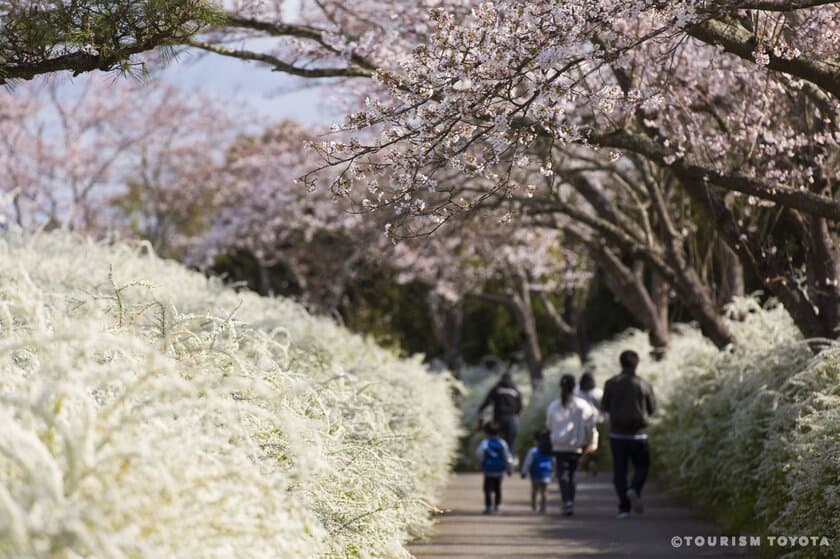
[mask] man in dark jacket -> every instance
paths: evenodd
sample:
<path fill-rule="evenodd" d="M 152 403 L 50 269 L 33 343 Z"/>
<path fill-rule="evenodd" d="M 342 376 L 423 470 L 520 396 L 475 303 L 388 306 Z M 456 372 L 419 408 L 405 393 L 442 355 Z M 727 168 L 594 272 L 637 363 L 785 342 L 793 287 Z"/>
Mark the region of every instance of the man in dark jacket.
<path fill-rule="evenodd" d="M 493 406 L 493 420 L 499 425 L 502 437 L 508 445 L 512 453 L 518 429 L 518 416 L 522 408 L 522 399 L 520 393 L 514 384 L 510 373 L 506 372 L 502 375 L 501 379 L 490 391 L 480 406 L 478 412 L 479 418 L 485 408 L 491 405 Z"/>
<path fill-rule="evenodd" d="M 609 379 L 605 385 L 601 405 L 602 410 L 609 415 L 609 438 L 614 470 L 614 483 L 619 500 L 619 509 L 618 518 L 627 518 L 631 509 L 638 513 L 644 512 L 641 497 L 642 489 L 646 480 L 650 464 L 648 437 L 646 430 L 649 416 L 655 412 L 656 402 L 653 390 L 649 383 L 636 375 L 639 358 L 638 354 L 632 351 L 625 351 L 620 355 L 621 373 Z M 627 482 L 628 461 L 632 462 L 634 471 L 629 489 Z"/>

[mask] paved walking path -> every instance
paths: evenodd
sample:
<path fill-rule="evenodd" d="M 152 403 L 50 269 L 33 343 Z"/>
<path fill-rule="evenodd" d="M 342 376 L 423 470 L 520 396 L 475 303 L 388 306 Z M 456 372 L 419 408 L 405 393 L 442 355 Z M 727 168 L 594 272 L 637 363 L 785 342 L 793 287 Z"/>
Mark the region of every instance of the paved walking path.
<path fill-rule="evenodd" d="M 454 476 L 446 492 L 442 507 L 446 512 L 437 518 L 437 525 L 431 541 L 410 546 L 411 552 L 421 559 L 432 558 L 471 559 L 504 557 L 509 558 L 586 558 L 631 557 L 643 559 L 669 558 L 682 559 L 705 557 L 728 558 L 747 558 L 744 548 L 675 549 L 670 542 L 673 536 L 705 536 L 720 535 L 720 530 L 713 525 L 699 519 L 673 499 L 656 490 L 653 484 L 645 489 L 644 502 L 647 510 L 644 514 L 621 520 L 615 519 L 616 503 L 609 475 L 603 473 L 594 478 L 582 476 L 578 486 L 575 516 L 566 518 L 559 513 L 559 493 L 555 483 L 550 489 L 548 515 L 538 515 L 530 510 L 530 482 L 517 476 L 504 479 L 502 513 L 486 517 L 482 512 L 481 474 L 461 474 Z"/>

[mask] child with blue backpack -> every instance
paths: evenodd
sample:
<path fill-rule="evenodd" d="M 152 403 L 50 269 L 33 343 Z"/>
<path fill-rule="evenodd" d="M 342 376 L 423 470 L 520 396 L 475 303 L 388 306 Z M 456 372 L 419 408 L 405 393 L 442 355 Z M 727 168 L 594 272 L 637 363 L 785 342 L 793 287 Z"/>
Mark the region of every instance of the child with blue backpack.
<path fill-rule="evenodd" d="M 535 445 L 529 449 L 522 466 L 521 475 L 523 479 L 530 474 L 531 482 L 531 500 L 532 510 L 537 511 L 537 497 L 539 494 L 540 500 L 539 513 L 545 513 L 547 509 L 546 500 L 547 489 L 552 476 L 554 456 L 549 431 L 545 428 L 541 428 L 534 436 Z"/>
<path fill-rule="evenodd" d="M 486 436 L 479 444 L 476 451 L 477 457 L 484 474 L 483 488 L 485 504 L 484 514 L 498 513 L 502 498 L 501 487 L 503 478 L 505 474 L 511 475 L 513 470 L 513 458 L 507 443 L 499 436 L 500 428 L 494 421 L 485 426 L 485 432 Z"/>

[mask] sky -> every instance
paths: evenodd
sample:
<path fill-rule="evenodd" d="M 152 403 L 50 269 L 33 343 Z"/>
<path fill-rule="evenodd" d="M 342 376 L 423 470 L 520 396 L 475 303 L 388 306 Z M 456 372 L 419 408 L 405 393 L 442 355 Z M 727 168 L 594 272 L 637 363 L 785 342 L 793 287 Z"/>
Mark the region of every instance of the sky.
<path fill-rule="evenodd" d="M 212 54 L 200 54 L 193 52 L 182 55 L 178 61 L 170 62 L 163 72 L 163 76 L 177 84 L 204 92 L 234 99 L 238 98 L 245 100 L 273 120 L 288 118 L 311 124 L 328 124 L 340 116 L 327 110 L 327 94 L 309 80 L 304 80 L 273 71 L 264 65 Z M 257 49 L 260 45 L 248 45 Z"/>
<path fill-rule="evenodd" d="M 312 80 L 304 80 L 274 71 L 264 65 L 191 49 L 164 69 L 164 75 L 176 84 L 225 97 L 243 99 L 273 120 L 292 119 L 309 124 L 328 124 L 344 115 L 328 111 L 326 93 L 314 85 Z M 239 46 L 250 50 L 270 52 L 277 41 L 271 38 L 251 38 Z M 283 1 L 284 19 L 292 20 L 296 17 L 300 8 L 296 1 Z M 222 0 L 224 5 L 229 8 L 233 6 L 233 0 Z"/>

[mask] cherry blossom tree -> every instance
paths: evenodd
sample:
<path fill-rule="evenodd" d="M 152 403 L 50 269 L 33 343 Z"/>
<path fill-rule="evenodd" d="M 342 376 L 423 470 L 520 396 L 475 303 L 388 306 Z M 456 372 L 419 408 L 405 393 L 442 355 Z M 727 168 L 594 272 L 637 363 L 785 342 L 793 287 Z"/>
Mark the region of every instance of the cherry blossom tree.
<path fill-rule="evenodd" d="M 0 120 L 0 167 L 3 171 L 0 188 L 11 194 L 15 220 L 23 227 L 55 226 L 99 233 L 116 229 L 150 238 L 156 249 L 166 253 L 175 252 L 185 242 L 183 228 L 205 210 L 214 167 L 219 164 L 225 143 L 229 143 L 238 131 L 219 101 L 180 89 L 161 80 L 144 83 L 129 81 L 115 83 L 92 77 L 76 83 L 33 83 L 0 93 L 1 102 L 11 115 Z"/>
<path fill-rule="evenodd" d="M 419 282 L 429 287 L 425 302 L 434 336 L 441 348 L 443 363 L 452 371 L 458 371 L 462 368 L 461 349 L 465 297 L 481 288 L 487 280 L 482 256 L 466 234 L 470 229 L 453 227 L 448 231 L 442 231 L 436 235 L 403 240 L 393 245 L 391 262 L 398 272 L 395 280 L 399 283 Z"/>
<path fill-rule="evenodd" d="M 510 196 L 524 207 L 524 211 L 542 218 L 546 215 L 552 224 L 566 231 L 566 236 L 587 250 L 603 269 L 607 284 L 615 295 L 650 332 L 652 346 L 664 349 L 668 341 L 668 291 L 673 290 L 708 337 L 721 348 L 736 340 L 722 319 L 714 288 L 715 282 L 701 276 L 701 270 L 689 260 L 690 241 L 696 240 L 696 216 L 680 216 L 678 205 L 680 198 L 674 184 L 638 160 L 635 167 L 579 155 L 576 160 L 555 163 L 555 168 L 564 168 L 560 184 L 537 190 L 527 197 Z"/>
<path fill-rule="evenodd" d="M 16 97 L 0 94 L 0 167 L 3 171 L 3 193 L 11 204 L 10 212 L 11 218 L 21 222 L 23 218 L 19 197 L 15 195 L 19 186 L 33 182 L 36 170 L 28 164 L 23 164 L 16 160 L 18 151 L 33 147 L 26 133 L 25 122 L 38 111 L 38 104 L 33 97 Z"/>
<path fill-rule="evenodd" d="M 457 369 L 459 365 L 458 349 L 464 300 L 473 296 L 503 306 L 509 311 L 520 334 L 522 353 L 533 384 L 538 387 L 542 382 L 543 357 L 541 352 L 534 303 L 540 300 L 556 327 L 563 335 L 572 336 L 575 332 L 554 306 L 550 296 L 574 291 L 589 279 L 590 273 L 586 260 L 571 251 L 564 249 L 557 229 L 533 227 L 529 228 L 513 227 L 507 215 L 469 216 L 465 222 L 448 222 L 432 235 L 403 239 L 394 247 L 394 255 L 389 262 L 400 270 L 398 282 L 419 281 L 431 286 L 427 303 L 438 340 L 444 349 L 445 360 L 450 368 Z"/>
<path fill-rule="evenodd" d="M 476 2 L 472 0 L 423 0 L 415 1 L 365 0 L 361 2 L 348 2 L 344 0 L 302 0 L 292 3 L 276 0 L 257 2 L 250 0 L 237 0 L 224 4 L 221 16 L 213 27 L 188 40 L 186 44 L 213 53 L 263 64 L 276 71 L 304 78 L 386 78 L 400 81 L 404 62 L 413 49 L 424 42 L 431 30 L 437 9 L 446 9 L 450 13 L 465 16 Z"/>
<path fill-rule="evenodd" d="M 210 207 L 217 209 L 212 218 L 212 225 L 199 238 L 188 259 L 203 267 L 210 267 L 218 257 L 245 251 L 255 258 L 260 278 L 258 289 L 267 293 L 275 290 L 268 272 L 270 268 L 283 269 L 286 280 L 307 304 L 323 313 L 331 314 L 337 311 L 348 284 L 362 265 L 377 266 L 391 244 L 385 237 L 384 224 L 350 211 L 326 188 L 307 191 L 296 178 L 318 163 L 317 154 L 302 147 L 317 134 L 292 121 L 285 121 L 258 135 L 241 137 L 227 150 L 225 161 L 208 181 L 212 195 Z"/>
<path fill-rule="evenodd" d="M 662 170 L 692 201 L 692 207 L 714 225 L 721 261 L 737 273 L 731 252 L 785 305 L 806 337 L 834 336 L 838 322 L 837 259 L 833 229 L 840 210 L 831 193 L 836 176 L 838 80 L 832 65 L 838 56 L 838 3 L 829 1 L 707 2 L 624 2 L 605 0 L 583 0 L 562 3 L 458 2 L 392 6 L 390 13 L 374 1 L 350 7 L 341 2 L 306 4 L 292 14 L 276 6 L 235 5 L 215 34 L 191 42 L 200 48 L 266 64 L 277 70 L 304 77 L 376 78 L 364 91 L 366 108 L 348 116 L 346 129 L 366 131 L 353 141 L 324 142 L 321 150 L 341 171 L 332 186 L 339 195 L 351 191 L 357 174 L 386 173 L 392 179 L 390 196 L 378 196 L 376 203 L 423 211 L 441 220 L 524 186 L 512 178 L 522 159 L 548 173 L 554 172 L 554 152 L 571 144 L 606 153 L 608 158 L 639 159 Z M 661 255 L 668 260 L 671 283 L 677 286 L 710 337 L 721 347 L 735 341 L 714 311 L 716 303 L 693 268 L 679 264 L 689 240 L 665 224 Z M 632 291 L 636 312 L 664 344 L 668 327 L 657 326 L 651 302 L 611 251 L 600 258 L 617 292 Z M 765 226 L 781 211 L 777 222 L 796 229 L 806 252 L 802 269 Z M 227 48 L 224 43 L 257 36 L 277 40 L 265 51 Z M 464 197 L 453 175 L 468 177 L 482 192 Z M 379 95 L 377 83 L 391 90 Z M 628 252 L 626 237 L 618 249 Z"/>
<path fill-rule="evenodd" d="M 556 229 L 512 228 L 508 216 L 491 216 L 462 223 L 448 222 L 438 234 L 413 238 L 387 238 L 382 214 L 367 215 L 348 210 L 346 202 L 325 188 L 307 193 L 295 179 L 318 163 L 316 152 L 299 149 L 316 135 L 294 122 L 284 122 L 260 135 L 240 138 L 227 152 L 225 162 L 213 178 L 211 207 L 218 209 L 211 228 L 202 235 L 189 259 L 200 267 L 213 267 L 213 263 L 244 250 L 255 258 L 259 277 L 256 287 L 266 293 L 275 290 L 290 294 L 289 288 L 278 283 L 281 278 L 295 287 L 295 291 L 306 303 L 324 313 L 336 313 L 345 292 L 362 270 L 378 269 L 395 271 L 398 283 L 420 282 L 430 288 L 425 303 L 447 366 L 454 370 L 460 369 L 460 340 L 464 299 L 477 296 L 508 308 L 521 334 L 523 352 L 536 384 L 542 378 L 542 360 L 533 303 L 536 298 L 543 300 L 568 335 L 573 332 L 551 304 L 550 295 L 574 289 L 588 278 L 588 272 L 574 253 L 564 250 Z M 366 192 L 375 196 L 378 183 L 369 183 Z M 491 283 L 504 289 L 488 289 Z"/>
<path fill-rule="evenodd" d="M 482 292 L 480 296 L 499 302 L 509 309 L 519 330 L 523 354 L 534 388 L 541 388 L 543 380 L 543 358 L 540 347 L 534 304 L 534 299 L 538 299 L 556 327 L 565 336 L 573 336 L 575 331 L 555 308 L 550 296 L 572 292 L 589 279 L 590 275 L 585 259 L 580 258 L 575 252 L 564 248 L 562 241 L 556 229 L 531 227 L 527 228 L 518 228 L 490 239 L 488 250 L 495 250 L 498 254 L 493 271 L 494 276 L 502 280 L 503 289 L 500 293 Z"/>
<path fill-rule="evenodd" d="M 556 177 L 555 152 L 575 145 L 631 165 L 634 158 L 653 166 L 690 198 L 692 208 L 713 224 L 719 237 L 784 305 L 806 337 L 835 337 L 838 322 L 836 227 L 840 206 L 832 196 L 838 176 L 836 112 L 840 90 L 833 65 L 839 55 L 837 2 L 623 2 L 581 1 L 562 3 L 485 2 L 468 16 L 438 10 L 427 38 L 402 65 L 398 80 L 379 74 L 392 87 L 388 95 L 368 100 L 366 109 L 350 115 L 344 126 L 365 131 L 352 141 L 321 143 L 321 151 L 340 171 L 332 186 L 338 194 L 352 191 L 358 175 L 386 172 L 392 179 L 390 193 L 375 202 L 407 209 L 422 207 L 432 223 L 527 187 L 516 180 L 518 167 L 540 169 L 543 176 Z M 666 226 L 664 252 L 677 276 L 672 279 L 694 290 L 699 284 L 678 261 L 685 237 Z M 794 228 L 804 249 L 803 268 L 793 263 L 796 255 L 782 244 L 775 229 L 758 227 L 774 221 Z M 729 336 L 708 320 L 706 330 L 723 346 Z M 694 305 L 701 318 L 713 300 L 704 294 Z M 468 197 L 453 176 L 468 177 L 472 194 Z"/>
<path fill-rule="evenodd" d="M 840 165 L 838 128 L 840 3 L 822 0 L 641 1 L 597 0 L 519 3 L 507 0 L 478 3 L 465 0 L 402 2 L 321 0 L 297 4 L 237 2 L 222 6 L 213 26 L 180 41 L 193 47 L 261 64 L 298 77 L 340 79 L 352 111 L 336 135 L 314 143 L 322 159 L 304 179 L 309 189 L 351 199 L 376 220 L 387 219 L 393 236 L 423 236 L 467 214 L 489 209 L 492 215 L 509 215 L 515 229 L 554 228 L 563 247 L 583 248 L 604 272 L 613 291 L 651 333 L 655 346 L 668 344 L 668 293 L 672 290 L 709 337 L 721 348 L 736 341 L 719 316 L 720 304 L 739 291 L 743 267 L 783 304 L 807 338 L 836 337 L 840 316 L 840 260 L 837 225 L 840 209 L 835 193 Z"/>

